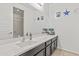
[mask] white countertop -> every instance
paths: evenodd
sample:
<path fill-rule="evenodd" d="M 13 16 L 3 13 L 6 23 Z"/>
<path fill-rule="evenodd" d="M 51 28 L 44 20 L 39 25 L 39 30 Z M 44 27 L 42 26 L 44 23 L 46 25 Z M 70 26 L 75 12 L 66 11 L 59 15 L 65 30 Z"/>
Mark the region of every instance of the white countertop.
<path fill-rule="evenodd" d="M 52 38 L 56 37 L 58 35 L 47 35 L 39 37 L 35 38 L 31 38 L 33 39 L 31 41 L 35 41 L 37 42 L 31 45 L 27 45 L 23 47 L 18 46 L 17 44 L 22 41 L 12 42 L 14 43 L 9 43 L 2 45 L 0 45 L 0 56 L 17 56 L 32 49 L 41 44 L 51 39 Z M 26 42 L 28 42 L 31 40 L 26 40 Z"/>

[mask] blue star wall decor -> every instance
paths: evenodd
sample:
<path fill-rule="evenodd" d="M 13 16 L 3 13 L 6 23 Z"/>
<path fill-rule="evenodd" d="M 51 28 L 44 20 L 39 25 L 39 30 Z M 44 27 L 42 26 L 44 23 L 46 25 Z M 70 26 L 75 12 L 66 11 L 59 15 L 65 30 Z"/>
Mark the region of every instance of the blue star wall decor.
<path fill-rule="evenodd" d="M 69 12 L 66 8 L 65 12 L 63 12 L 65 16 L 68 16 L 70 12 L 70 10 Z"/>

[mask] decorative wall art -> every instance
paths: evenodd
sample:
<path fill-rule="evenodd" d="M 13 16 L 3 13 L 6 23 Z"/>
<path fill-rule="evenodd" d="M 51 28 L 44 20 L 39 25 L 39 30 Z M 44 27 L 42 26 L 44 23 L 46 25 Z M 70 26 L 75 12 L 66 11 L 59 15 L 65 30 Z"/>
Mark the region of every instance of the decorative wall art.
<path fill-rule="evenodd" d="M 38 18 L 37 16 L 37 20 L 40 20 L 39 16 Z"/>
<path fill-rule="evenodd" d="M 56 12 L 56 17 L 60 17 L 61 16 L 61 12 Z"/>
<path fill-rule="evenodd" d="M 44 20 L 44 16 L 41 16 L 41 20 Z"/>
<path fill-rule="evenodd" d="M 44 20 L 44 16 L 39 16 L 41 17 L 37 17 L 37 20 Z"/>
<path fill-rule="evenodd" d="M 66 9 L 64 10 L 66 11 L 60 11 L 62 12 L 59 11 L 55 12 L 55 17 L 56 19 L 60 19 L 63 18 L 63 14 L 65 16 L 69 16 L 70 15 L 70 11 Z"/>
<path fill-rule="evenodd" d="M 61 12 L 56 12 L 55 14 L 55 18 L 60 18 L 61 16 Z"/>
<path fill-rule="evenodd" d="M 64 16 L 68 16 L 70 13 L 71 12 L 66 9 L 63 13 L 64 13 Z"/>

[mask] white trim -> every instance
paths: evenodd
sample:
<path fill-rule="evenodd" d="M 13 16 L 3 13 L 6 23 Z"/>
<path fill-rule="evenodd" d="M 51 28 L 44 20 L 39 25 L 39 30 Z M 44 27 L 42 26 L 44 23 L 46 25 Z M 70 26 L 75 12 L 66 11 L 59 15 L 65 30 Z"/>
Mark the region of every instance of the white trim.
<path fill-rule="evenodd" d="M 56 48 L 62 50 L 75 54 L 79 55 L 79 52 L 78 51 L 74 51 L 62 48 Z"/>

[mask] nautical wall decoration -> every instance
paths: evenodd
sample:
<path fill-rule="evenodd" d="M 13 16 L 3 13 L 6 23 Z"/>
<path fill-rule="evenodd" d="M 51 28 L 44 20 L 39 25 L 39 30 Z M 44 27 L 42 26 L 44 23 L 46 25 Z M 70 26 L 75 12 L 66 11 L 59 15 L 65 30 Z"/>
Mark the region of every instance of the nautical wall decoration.
<path fill-rule="evenodd" d="M 60 11 L 56 11 L 55 14 L 55 19 L 57 19 L 61 18 L 61 12 Z"/>
<path fill-rule="evenodd" d="M 56 17 L 60 17 L 61 16 L 61 12 L 56 12 Z"/>
<path fill-rule="evenodd" d="M 70 13 L 71 12 L 66 9 L 63 13 L 64 13 L 64 16 L 68 16 Z"/>
<path fill-rule="evenodd" d="M 64 14 L 64 16 L 69 16 L 71 14 L 70 10 L 66 9 L 63 11 L 60 10 L 55 12 L 55 19 L 62 19 Z"/>

